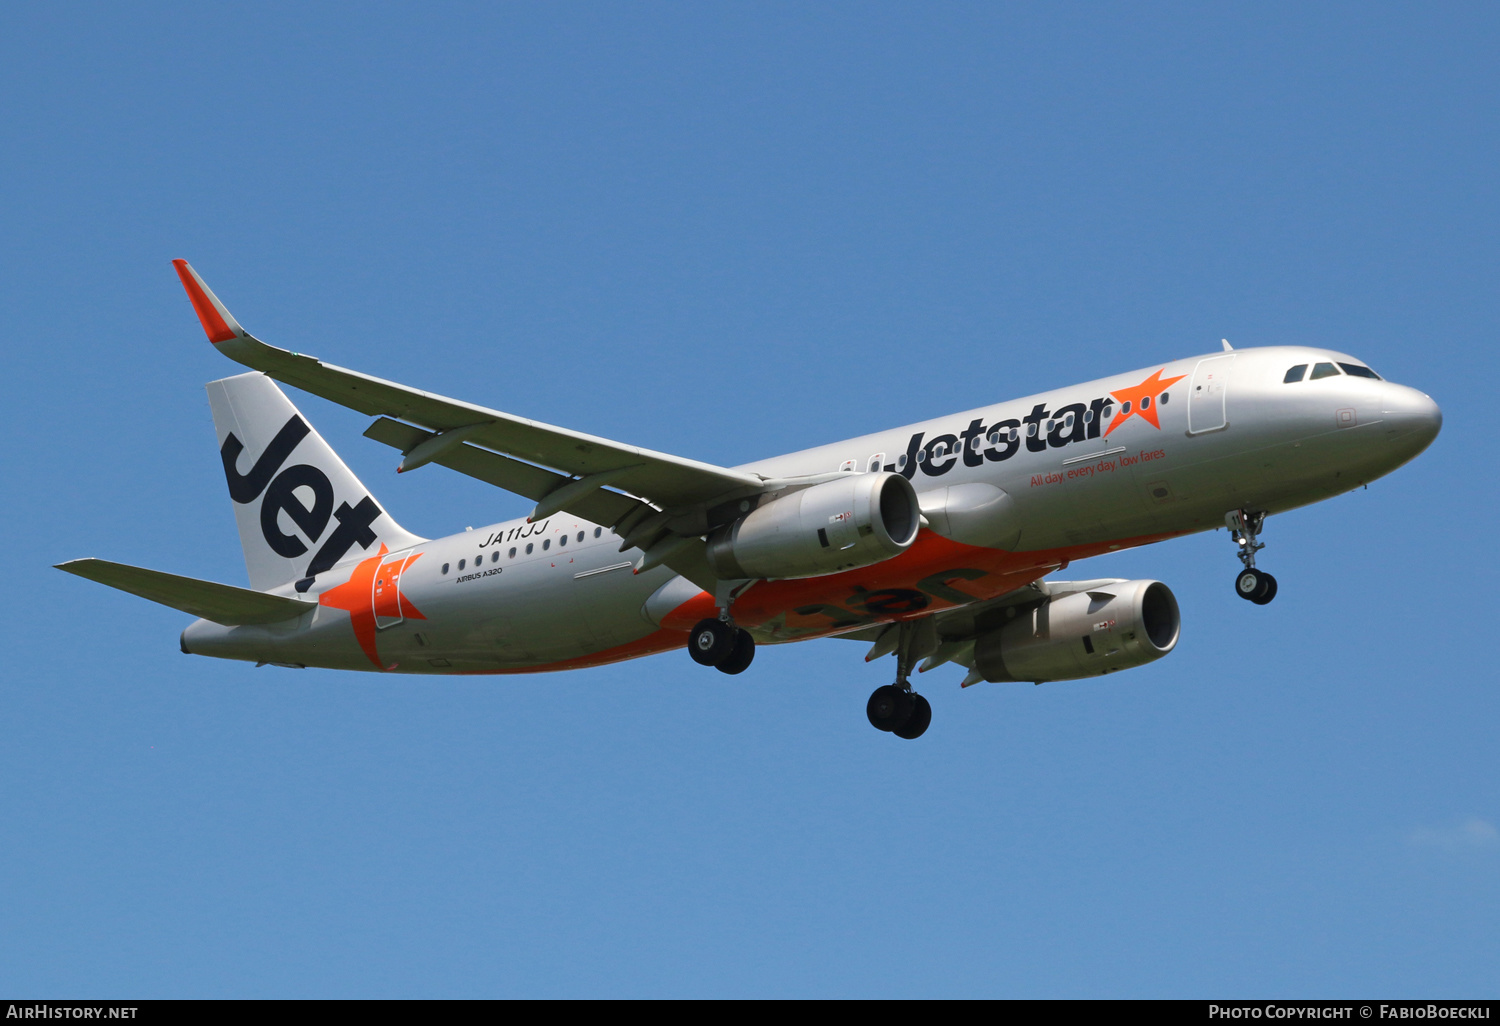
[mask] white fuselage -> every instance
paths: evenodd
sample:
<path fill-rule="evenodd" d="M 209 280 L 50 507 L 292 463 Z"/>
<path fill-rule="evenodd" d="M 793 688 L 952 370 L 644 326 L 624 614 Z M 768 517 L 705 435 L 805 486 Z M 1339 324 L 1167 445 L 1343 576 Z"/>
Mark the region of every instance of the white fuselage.
<path fill-rule="evenodd" d="M 1430 398 L 1407 386 L 1341 372 L 1312 380 L 1317 364 L 1359 364 L 1351 357 L 1315 348 L 1279 347 L 1217 352 L 748 464 L 744 469 L 776 479 L 832 472 L 894 471 L 911 479 L 929 524 L 903 555 L 865 568 L 810 579 L 757 582 L 735 599 L 735 620 L 764 643 L 838 634 L 904 615 L 993 598 L 1085 556 L 1223 525 L 1226 510 L 1282 511 L 1339 494 L 1389 472 L 1419 454 L 1436 435 L 1442 416 Z M 508 521 L 417 544 L 405 551 L 350 560 L 319 576 L 307 596 L 320 604 L 298 619 L 266 626 L 223 627 L 201 619 L 183 633 L 184 652 L 285 664 L 426 673 L 534 671 L 597 664 L 682 646 L 692 619 L 712 610 L 713 600 L 664 565 L 637 575 L 610 529 L 561 513 L 538 522 Z M 1285 382 L 1289 367 L 1307 365 L 1301 381 Z"/>

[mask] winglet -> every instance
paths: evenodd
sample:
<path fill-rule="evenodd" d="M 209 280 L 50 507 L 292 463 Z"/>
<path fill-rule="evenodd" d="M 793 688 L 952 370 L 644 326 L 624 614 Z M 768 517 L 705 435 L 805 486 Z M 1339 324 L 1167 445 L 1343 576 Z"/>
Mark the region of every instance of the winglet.
<path fill-rule="evenodd" d="M 243 335 L 243 329 L 187 262 L 181 258 L 172 261 L 209 340 L 214 343 L 230 341 Z"/>

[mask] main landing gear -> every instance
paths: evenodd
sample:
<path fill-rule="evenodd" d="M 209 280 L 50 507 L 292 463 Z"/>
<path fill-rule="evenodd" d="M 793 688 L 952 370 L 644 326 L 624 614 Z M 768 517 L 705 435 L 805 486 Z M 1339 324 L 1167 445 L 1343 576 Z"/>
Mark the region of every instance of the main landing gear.
<path fill-rule="evenodd" d="M 880 730 L 892 733 L 904 739 L 914 739 L 922 735 L 930 725 L 932 714 L 931 706 L 926 698 L 910 690 L 909 683 L 901 682 L 896 684 L 888 684 L 876 689 L 867 703 L 867 715 L 871 724 Z"/>
<path fill-rule="evenodd" d="M 701 621 L 694 627 L 689 640 L 689 652 L 693 660 L 701 665 L 714 667 L 726 674 L 739 674 L 749 667 L 754 657 L 755 643 L 748 631 L 734 627 L 732 623 L 722 619 L 707 618 Z"/>
<path fill-rule="evenodd" d="M 1243 510 L 1234 510 L 1226 514 L 1225 520 L 1232 537 L 1240 548 L 1238 556 L 1246 568 L 1236 576 L 1235 591 L 1240 597 L 1260 605 L 1269 604 L 1277 594 L 1277 583 L 1273 575 L 1255 568 L 1255 554 L 1266 546 L 1257 540 L 1266 516 L 1264 512 L 1253 513 Z"/>
<path fill-rule="evenodd" d="M 719 581 L 714 595 L 720 616 L 713 618 L 705 618 L 697 623 L 690 634 L 688 648 L 691 658 L 701 665 L 714 667 L 727 674 L 733 675 L 741 673 L 749 667 L 754 658 L 755 642 L 749 632 L 733 625 L 732 604 L 735 597 L 753 582 L 747 581 Z"/>
<path fill-rule="evenodd" d="M 932 710 L 928 700 L 911 689 L 908 677 L 917 660 L 930 652 L 922 649 L 936 647 L 935 629 L 930 620 L 900 622 L 896 627 L 899 632 L 896 648 L 897 664 L 897 678 L 895 683 L 876 688 L 867 704 L 867 717 L 873 727 L 905 739 L 916 739 L 926 731 L 931 722 Z"/>

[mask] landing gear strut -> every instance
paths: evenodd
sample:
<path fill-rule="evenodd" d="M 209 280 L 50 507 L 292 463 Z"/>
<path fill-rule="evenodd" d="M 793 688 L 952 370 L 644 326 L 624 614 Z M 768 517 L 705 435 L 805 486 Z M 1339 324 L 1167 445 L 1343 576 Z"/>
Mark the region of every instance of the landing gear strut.
<path fill-rule="evenodd" d="M 1264 512 L 1253 513 L 1243 510 L 1234 510 L 1226 514 L 1225 521 L 1233 539 L 1241 549 L 1238 555 L 1245 569 L 1236 576 L 1235 591 L 1240 597 L 1260 605 L 1268 604 L 1277 595 L 1277 583 L 1273 575 L 1255 568 L 1255 555 L 1266 546 L 1257 540 L 1266 516 Z"/>
<path fill-rule="evenodd" d="M 930 725 L 932 712 L 928 699 L 912 691 L 908 678 L 916 662 L 936 648 L 935 625 L 928 619 L 917 621 L 903 621 L 892 628 L 900 632 L 896 646 L 897 676 L 895 683 L 882 686 L 873 692 L 867 704 L 867 718 L 876 729 L 894 734 L 904 739 L 914 739 L 922 735 Z"/>

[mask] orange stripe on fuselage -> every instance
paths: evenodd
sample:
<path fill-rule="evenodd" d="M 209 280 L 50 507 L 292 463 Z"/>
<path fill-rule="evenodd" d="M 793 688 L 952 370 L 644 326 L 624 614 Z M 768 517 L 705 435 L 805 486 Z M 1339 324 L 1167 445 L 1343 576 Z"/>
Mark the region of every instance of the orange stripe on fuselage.
<path fill-rule="evenodd" d="M 777 641 L 805 640 L 842 634 L 870 625 L 917 617 L 1004 595 L 1076 560 L 1159 541 L 1185 532 L 1174 532 L 1032 552 L 1015 552 L 964 545 L 923 529 L 915 543 L 899 557 L 861 569 L 819 578 L 758 582 L 733 601 L 735 621 Z M 717 614 L 714 598 L 702 591 L 663 618 L 661 629 L 633 642 L 589 655 L 526 668 L 466 672 L 511 674 L 574 669 L 607 664 L 684 647 L 693 624 Z"/>
<path fill-rule="evenodd" d="M 777 640 L 799 640 L 843 633 L 867 625 L 913 618 L 1001 596 L 1082 558 L 1162 540 L 1172 533 L 1031 552 L 1016 552 L 965 545 L 923 529 L 914 545 L 899 557 L 856 570 L 819 578 L 757 582 L 733 601 L 735 621 Z M 663 618 L 662 627 L 686 631 L 700 618 L 716 614 L 712 597 L 702 592 Z"/>
<path fill-rule="evenodd" d="M 651 634 L 629 643 L 588 655 L 545 664 L 517 668 L 459 671 L 454 675 L 474 675 L 517 674 L 559 671 L 592 667 L 614 663 L 685 647 L 688 639 L 687 631 L 659 629 Z"/>

